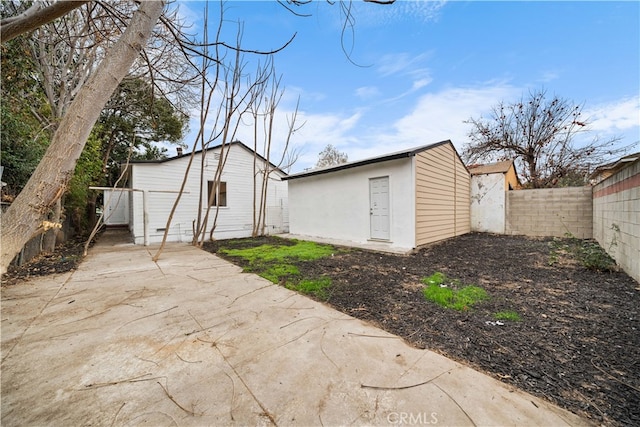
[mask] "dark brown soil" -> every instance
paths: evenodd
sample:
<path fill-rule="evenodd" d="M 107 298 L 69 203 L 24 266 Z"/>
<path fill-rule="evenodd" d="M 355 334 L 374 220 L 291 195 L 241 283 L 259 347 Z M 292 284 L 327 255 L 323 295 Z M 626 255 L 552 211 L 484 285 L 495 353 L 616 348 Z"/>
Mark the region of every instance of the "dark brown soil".
<path fill-rule="evenodd" d="M 330 276 L 333 284 L 326 303 L 347 314 L 365 320 L 402 337 L 413 346 L 430 349 L 482 371 L 504 382 L 541 397 L 603 425 L 640 425 L 640 285 L 623 272 L 599 272 L 588 269 L 558 248 L 571 243 L 566 239 L 542 239 L 472 233 L 437 244 L 408 256 L 391 255 L 358 250 L 339 251 L 333 256 L 310 262 L 297 262 L 304 277 Z M 491 297 L 466 311 L 446 310 L 423 297 L 421 279 L 436 272 L 443 272 L 447 277 L 483 287 Z M 494 313 L 511 309 L 521 315 L 521 321 L 506 321 L 496 324 Z M 218 244 L 208 244 L 205 249 L 215 252 Z M 246 245 L 268 242 L 266 238 Z"/>
<path fill-rule="evenodd" d="M 2 286 L 14 284 L 20 281 L 25 280 L 31 277 L 42 276 L 75 270 L 82 259 L 82 255 L 84 250 L 85 241 L 79 239 L 75 240 L 70 240 L 58 246 L 54 253 L 42 253 L 30 261 L 20 266 L 14 265 L 10 265 L 6 274 L 2 275 Z"/>

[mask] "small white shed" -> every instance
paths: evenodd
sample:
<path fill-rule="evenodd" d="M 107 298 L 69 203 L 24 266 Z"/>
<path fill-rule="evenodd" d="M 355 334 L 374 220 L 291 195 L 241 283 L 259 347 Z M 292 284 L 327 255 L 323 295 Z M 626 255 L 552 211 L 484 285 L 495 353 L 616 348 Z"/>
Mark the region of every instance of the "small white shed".
<path fill-rule="evenodd" d="M 349 241 L 360 244 L 375 242 L 391 249 L 410 250 L 429 243 L 470 232 L 469 186 L 470 176 L 450 140 L 438 143 L 377 157 L 291 175 L 284 178 L 289 184 L 289 200 L 290 232 L 295 235 Z"/>
<path fill-rule="evenodd" d="M 471 231 L 488 232 L 500 234 L 504 234 L 506 230 L 506 191 L 513 190 L 521 187 L 515 168 L 513 160 L 480 165 L 469 165 L 468 168 L 471 174 Z"/>
<path fill-rule="evenodd" d="M 212 227 L 217 206 L 219 212 L 213 238 L 220 239 L 251 237 L 254 221 L 254 158 L 256 162 L 256 169 L 261 171 L 268 167 L 270 172 L 266 204 L 266 235 L 288 232 L 288 206 L 287 183 L 282 180 L 286 174 L 241 142 L 237 141 L 224 145 L 224 149 L 220 146 L 196 152 L 190 168 L 187 182 L 171 224 L 167 240 L 171 242 L 187 242 L 192 241 L 194 224 L 199 213 L 204 217 L 208 204 L 212 204 L 207 229 Z M 128 224 L 136 244 L 151 244 L 161 242 L 165 231 L 167 220 L 179 192 L 190 158 L 190 153 L 162 160 L 146 161 L 132 161 L 127 170 L 129 203 Z M 221 155 L 226 156 L 219 187 L 210 201 L 209 193 Z M 256 204 L 260 204 L 261 177 L 258 173 L 255 183 Z M 200 181 L 203 181 L 203 195 L 200 190 Z"/>

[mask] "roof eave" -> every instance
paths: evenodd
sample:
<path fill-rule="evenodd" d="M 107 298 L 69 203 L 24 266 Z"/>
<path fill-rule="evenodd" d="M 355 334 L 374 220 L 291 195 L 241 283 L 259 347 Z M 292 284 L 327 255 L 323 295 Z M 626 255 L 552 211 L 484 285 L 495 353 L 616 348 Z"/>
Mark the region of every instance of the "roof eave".
<path fill-rule="evenodd" d="M 412 157 L 421 152 L 447 143 L 451 144 L 451 140 L 440 141 L 440 142 L 392 154 L 342 164 L 327 168 L 311 170 L 307 172 L 303 172 L 296 174 L 287 176 L 282 178 L 284 180 L 290 180 L 330 173 L 353 168 L 382 162 L 395 160 Z"/>

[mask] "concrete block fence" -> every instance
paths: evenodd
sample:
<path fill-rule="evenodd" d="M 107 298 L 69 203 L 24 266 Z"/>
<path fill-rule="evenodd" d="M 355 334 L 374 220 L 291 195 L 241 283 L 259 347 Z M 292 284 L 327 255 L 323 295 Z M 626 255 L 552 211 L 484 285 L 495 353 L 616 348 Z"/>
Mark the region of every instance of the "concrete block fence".
<path fill-rule="evenodd" d="M 506 234 L 534 236 L 547 236 L 564 237 L 569 234 L 580 239 L 593 238 L 593 232 L 592 187 L 568 187 L 563 188 L 508 191 L 506 207 Z"/>
<path fill-rule="evenodd" d="M 593 236 L 598 242 L 632 278 L 640 283 L 640 161 L 639 159 L 622 170 L 593 187 Z"/>
<path fill-rule="evenodd" d="M 506 192 L 506 234 L 519 235 L 564 237 L 568 235 L 583 239 L 594 238 L 632 278 L 640 283 L 640 160 L 638 160 L 594 186 L 512 191 Z"/>

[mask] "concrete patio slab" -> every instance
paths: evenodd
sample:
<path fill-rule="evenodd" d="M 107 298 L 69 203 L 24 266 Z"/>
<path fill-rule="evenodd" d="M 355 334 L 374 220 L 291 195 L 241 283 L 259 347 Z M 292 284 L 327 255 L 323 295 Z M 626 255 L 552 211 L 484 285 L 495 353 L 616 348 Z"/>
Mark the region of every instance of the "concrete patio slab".
<path fill-rule="evenodd" d="M 184 244 L 169 244 L 157 264 L 150 259 L 157 248 L 136 246 L 102 238 L 74 273 L 39 278 L 2 288 L 1 422 L 5 426 L 61 425 L 155 426 L 280 425 L 318 426 L 359 425 L 504 425 L 535 426 L 590 425 L 586 420 L 435 353 L 412 348 L 400 338 L 241 270 L 209 253 Z"/>
<path fill-rule="evenodd" d="M 401 255 L 406 255 L 415 251 L 413 249 L 395 246 L 390 242 L 371 240 L 364 243 L 347 240 L 329 238 L 296 234 L 287 233 L 277 235 L 284 238 L 310 241 L 349 248 L 357 248 L 371 251 Z"/>

